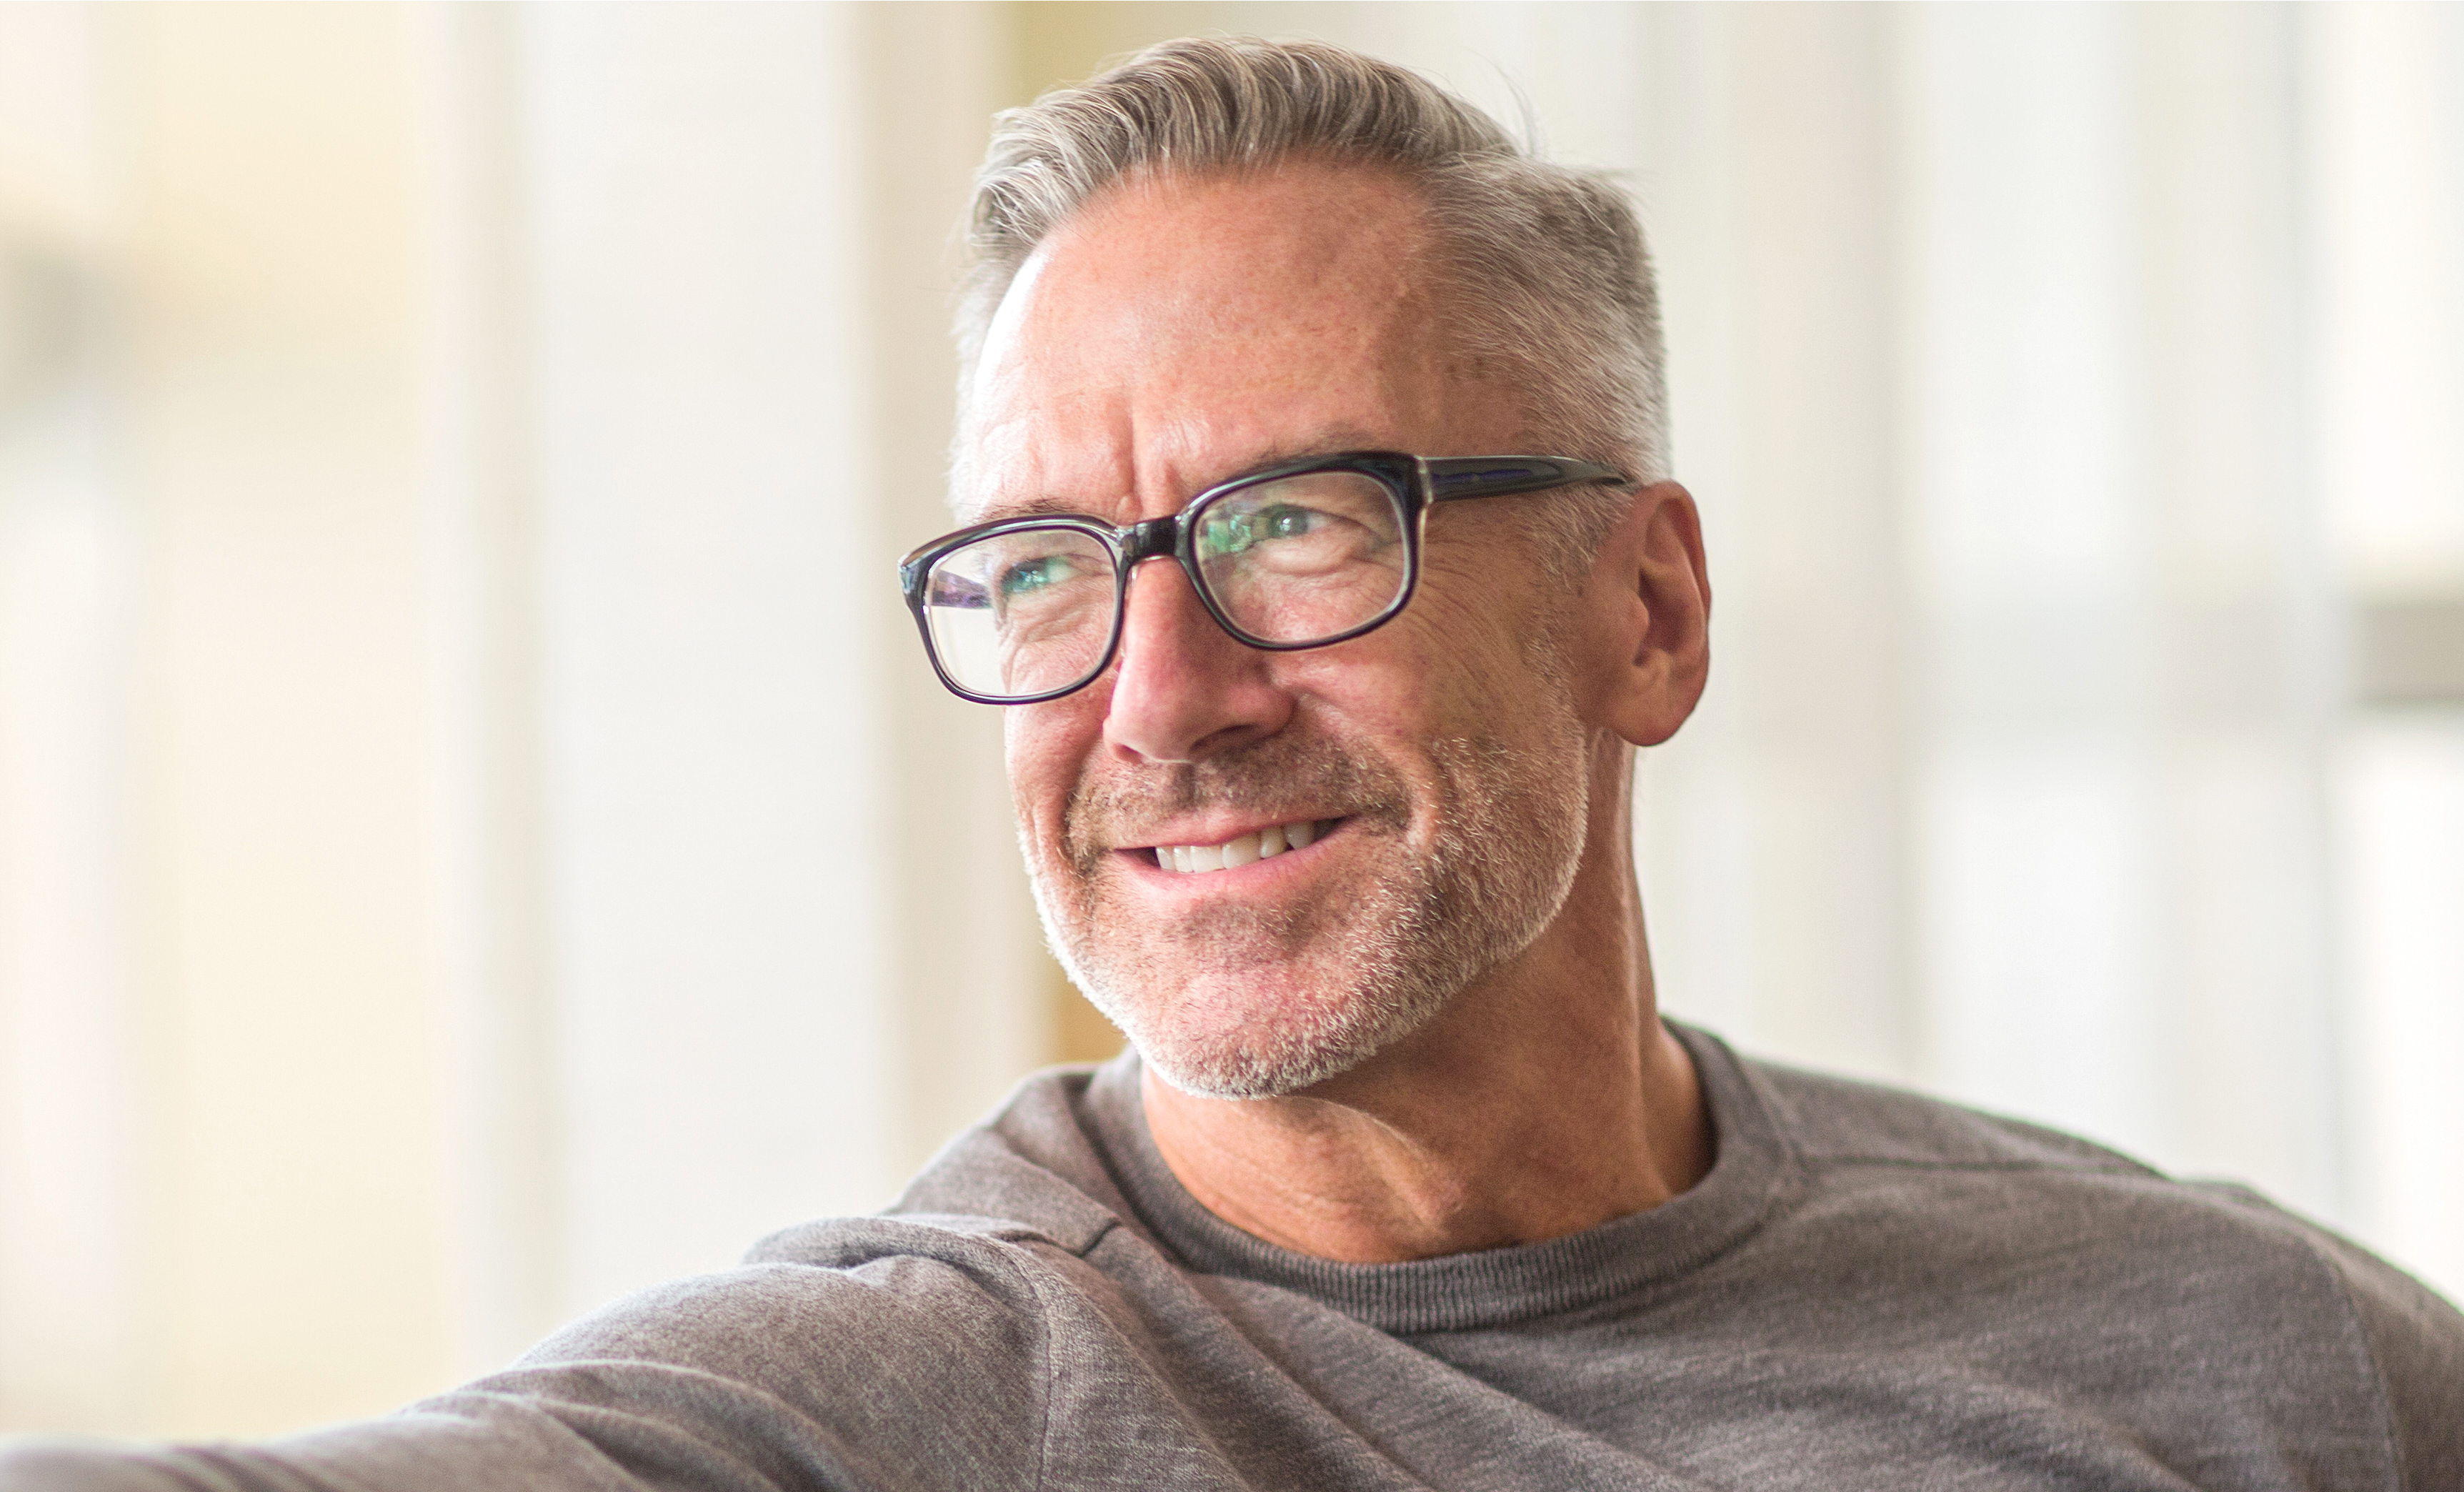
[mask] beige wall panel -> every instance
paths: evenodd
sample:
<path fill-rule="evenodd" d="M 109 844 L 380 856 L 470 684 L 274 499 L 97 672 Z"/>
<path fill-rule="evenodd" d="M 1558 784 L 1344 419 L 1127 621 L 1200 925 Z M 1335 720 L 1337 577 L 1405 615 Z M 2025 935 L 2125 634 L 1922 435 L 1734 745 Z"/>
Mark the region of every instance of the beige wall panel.
<path fill-rule="evenodd" d="M 939 686 L 912 633 L 891 629 L 887 689 L 904 826 L 883 848 L 898 859 L 896 1004 L 903 1016 L 904 1130 L 894 1141 L 899 1170 L 911 1170 L 998 1099 L 1029 1066 L 1118 1050 L 1119 1035 L 1075 995 L 1043 947 L 1013 831 L 1002 758 L 1001 711 L 957 701 Z M 871 209 L 868 299 L 875 367 L 873 428 L 882 443 L 876 553 L 890 559 L 951 526 L 943 459 L 952 439 L 956 360 L 949 330 L 950 295 L 963 265 L 963 223 L 973 173 L 989 140 L 991 113 L 1007 105 L 1015 33 L 1005 5 L 866 6 L 858 33 L 869 60 L 866 153 Z M 1054 1007 L 1086 1012 L 1097 1029 L 1055 1025 Z"/>
<path fill-rule="evenodd" d="M 132 580 L 128 515 L 108 482 L 100 278 L 92 261 L 113 212 L 97 85 L 100 16 L 89 8 L 30 5 L 0 8 L 0 1426 L 105 1430 L 139 1421 L 145 1409 L 148 1301 L 143 1265 L 144 1074 L 139 1058 L 129 952 L 127 611 Z"/>
<path fill-rule="evenodd" d="M 162 7 L 128 18 L 129 92 L 143 102 L 128 138 L 135 208 L 129 259 L 136 304 L 131 472 L 151 536 L 144 677 L 150 699 L 149 977 L 166 1081 L 160 1251 L 167 1299 L 161 1429 L 246 1434 L 381 1409 L 438 1384 L 443 1357 L 431 986 L 429 746 L 425 589 L 415 492 L 413 135 L 403 13 L 390 7 Z"/>

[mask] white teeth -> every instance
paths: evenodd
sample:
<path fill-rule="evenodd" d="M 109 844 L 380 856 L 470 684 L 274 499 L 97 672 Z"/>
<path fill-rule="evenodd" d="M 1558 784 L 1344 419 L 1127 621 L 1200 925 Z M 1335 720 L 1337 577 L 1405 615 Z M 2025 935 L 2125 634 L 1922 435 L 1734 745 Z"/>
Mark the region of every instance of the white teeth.
<path fill-rule="evenodd" d="M 1306 821 L 1270 827 L 1214 845 L 1177 845 L 1155 847 L 1159 867 L 1178 873 L 1189 874 L 1242 867 L 1266 857 L 1308 846 L 1319 835 L 1316 821 Z"/>

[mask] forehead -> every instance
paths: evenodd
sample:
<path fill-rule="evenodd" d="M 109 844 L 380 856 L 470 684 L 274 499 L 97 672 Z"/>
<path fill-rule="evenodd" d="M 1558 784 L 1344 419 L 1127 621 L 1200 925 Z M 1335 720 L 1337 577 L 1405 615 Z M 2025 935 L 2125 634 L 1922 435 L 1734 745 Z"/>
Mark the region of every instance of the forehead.
<path fill-rule="evenodd" d="M 1444 357 L 1423 208 L 1416 188 L 1384 174 L 1303 162 L 1251 176 L 1134 181 L 1096 200 L 1049 236 L 1023 266 L 995 316 L 970 393 L 959 498 L 972 517 L 1045 506 L 1105 513 L 1167 510 L 1200 486 L 1275 459 L 1355 446 L 1431 453 L 1480 437 L 1464 428 L 1466 402 Z"/>

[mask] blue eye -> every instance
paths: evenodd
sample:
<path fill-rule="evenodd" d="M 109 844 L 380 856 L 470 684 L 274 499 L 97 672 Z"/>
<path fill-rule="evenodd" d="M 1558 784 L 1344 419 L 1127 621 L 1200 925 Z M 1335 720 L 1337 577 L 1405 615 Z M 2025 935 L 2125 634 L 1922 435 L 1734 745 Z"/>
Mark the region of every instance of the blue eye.
<path fill-rule="evenodd" d="M 1199 547 L 1210 559 L 1241 554 L 1263 543 L 1304 537 L 1323 526 L 1328 516 L 1315 509 L 1289 503 L 1278 503 L 1255 509 L 1209 516 L 1202 525 Z"/>
<path fill-rule="evenodd" d="M 1262 510 L 1253 521 L 1266 539 L 1286 539 L 1302 537 L 1319 526 L 1319 523 L 1325 516 L 1314 509 L 1289 504 L 1280 504 Z"/>
<path fill-rule="evenodd" d="M 1004 598 L 1016 597 L 1059 585 L 1076 576 L 1078 569 L 1072 558 L 1067 555 L 1050 555 L 1010 566 L 1002 571 L 998 582 L 1001 592 Z"/>

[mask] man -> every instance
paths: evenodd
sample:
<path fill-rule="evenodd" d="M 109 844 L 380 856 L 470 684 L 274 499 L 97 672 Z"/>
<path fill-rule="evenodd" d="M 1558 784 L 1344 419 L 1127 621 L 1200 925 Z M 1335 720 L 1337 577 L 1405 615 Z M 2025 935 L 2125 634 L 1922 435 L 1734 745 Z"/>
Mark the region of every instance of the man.
<path fill-rule="evenodd" d="M 935 669 L 959 693 L 1001 704 L 1022 840 L 1053 946 L 1134 1047 L 1100 1072 L 1045 1075 L 947 1151 L 883 1217 L 814 1224 L 768 1239 L 742 1270 L 656 1290 L 565 1330 L 504 1373 L 386 1419 L 251 1447 L 28 1455 L 10 1487 L 2464 1487 L 2464 1319 L 2397 1272 L 2242 1192 L 2180 1185 L 2079 1141 L 1890 1092 L 1764 1067 L 1658 1020 L 1627 829 L 1632 750 L 1675 732 L 1704 687 L 1708 586 L 1691 501 L 1665 477 L 1654 301 L 1631 210 L 1597 182 L 1527 160 L 1485 120 L 1415 78 L 1333 48 L 1177 42 L 1005 120 L 980 189 L 957 489 L 968 526 L 913 554 L 901 573 Z"/>

